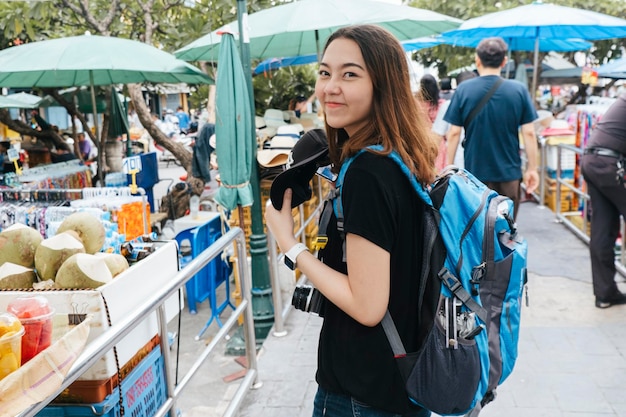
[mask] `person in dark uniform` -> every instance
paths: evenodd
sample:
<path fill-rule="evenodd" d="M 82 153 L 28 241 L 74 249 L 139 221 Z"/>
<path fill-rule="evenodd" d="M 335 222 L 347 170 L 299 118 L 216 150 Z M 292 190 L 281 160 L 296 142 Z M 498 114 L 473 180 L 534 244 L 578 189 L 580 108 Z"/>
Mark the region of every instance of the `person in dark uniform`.
<path fill-rule="evenodd" d="M 626 304 L 626 294 L 620 292 L 614 279 L 616 274 L 614 247 L 620 228 L 620 215 L 626 217 L 626 195 L 624 166 L 626 162 L 626 96 L 622 94 L 601 118 L 593 132 L 582 157 L 581 170 L 586 181 L 591 204 L 591 223 L 590 252 L 595 300 L 596 308 L 606 308 L 620 304 Z"/>

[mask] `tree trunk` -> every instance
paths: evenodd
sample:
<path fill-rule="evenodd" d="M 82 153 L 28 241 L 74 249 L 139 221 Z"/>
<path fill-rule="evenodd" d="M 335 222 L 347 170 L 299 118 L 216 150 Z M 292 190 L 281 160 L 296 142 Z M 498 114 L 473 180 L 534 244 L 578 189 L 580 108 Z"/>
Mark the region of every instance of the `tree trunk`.
<path fill-rule="evenodd" d="M 187 173 L 187 181 L 191 184 L 194 194 L 200 195 L 204 188 L 204 180 L 192 176 L 191 162 L 192 164 L 192 154 L 182 144 L 174 142 L 165 135 L 154 123 L 149 109 L 145 103 L 140 84 L 127 84 L 128 91 L 138 116 L 140 122 L 155 142 L 159 145 L 171 152 L 174 157 L 178 160 L 185 169 Z"/>

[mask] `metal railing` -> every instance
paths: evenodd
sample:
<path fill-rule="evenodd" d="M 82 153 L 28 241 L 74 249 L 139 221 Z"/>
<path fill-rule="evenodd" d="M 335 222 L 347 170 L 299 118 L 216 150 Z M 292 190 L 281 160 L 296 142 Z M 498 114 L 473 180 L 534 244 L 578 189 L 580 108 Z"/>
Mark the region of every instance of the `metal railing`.
<path fill-rule="evenodd" d="M 204 350 L 203 350 L 179 383 L 175 386 L 171 375 L 172 371 L 167 334 L 168 334 L 165 303 L 171 296 L 178 296 L 184 284 L 235 241 L 237 246 L 238 253 L 245 253 L 246 245 L 244 233 L 237 226 L 226 233 L 179 271 L 164 288 L 145 301 L 119 322 L 109 328 L 104 333 L 87 345 L 57 390 L 45 400 L 30 407 L 18 416 L 27 417 L 34 416 L 84 373 L 150 315 L 156 311 L 158 316 L 161 350 L 163 355 L 167 393 L 167 399 L 154 415 L 160 417 L 167 415 L 174 417 L 176 413 L 175 406 L 176 402 L 206 359 L 211 355 L 219 342 L 227 337 L 230 330 L 235 326 L 240 315 L 244 315 L 243 327 L 245 340 L 248 369 L 229 405 L 222 416 L 231 417 L 235 415 L 249 388 L 259 388 L 262 384 L 258 381 L 255 333 L 252 312 L 251 289 L 251 278 L 244 256 L 236 261 L 241 284 L 242 301 Z"/>

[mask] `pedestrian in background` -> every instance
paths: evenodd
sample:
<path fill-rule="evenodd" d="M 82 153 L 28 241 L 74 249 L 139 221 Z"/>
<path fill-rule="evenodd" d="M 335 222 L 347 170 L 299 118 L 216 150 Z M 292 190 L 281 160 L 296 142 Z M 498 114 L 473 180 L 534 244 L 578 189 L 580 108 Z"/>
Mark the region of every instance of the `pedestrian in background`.
<path fill-rule="evenodd" d="M 503 195 L 510 197 L 514 203 L 514 213 L 517 217 L 521 193 L 522 179 L 526 186 L 526 192 L 530 194 L 536 189 L 539 183 L 537 168 L 537 142 L 533 122 L 538 116 L 526 87 L 518 81 L 501 79 L 500 73 L 506 62 L 507 45 L 500 37 L 484 38 L 477 47 L 475 61 L 479 76 L 461 83 L 455 91 L 444 119 L 452 125 L 448 133 L 448 163 L 453 163 L 460 138 L 461 130 L 465 128 L 464 155 L 465 168 L 492 189 Z M 520 154 L 520 127 L 527 159 L 526 171 L 522 174 L 522 164 Z"/>
<path fill-rule="evenodd" d="M 78 148 L 80 152 L 81 159 L 84 161 L 88 161 L 90 158 L 91 149 L 92 149 L 90 141 L 86 138 L 86 136 L 84 132 L 78 132 L 77 135 L 78 144 Z"/>
<path fill-rule="evenodd" d="M 613 305 L 626 304 L 626 294 L 620 292 L 615 281 L 615 243 L 620 231 L 620 215 L 626 218 L 626 193 L 624 168 L 626 164 L 626 95 L 622 94 L 601 118 L 587 143 L 581 163 L 581 170 L 586 182 L 591 204 L 591 217 L 590 252 L 592 272 L 593 290 L 595 297 L 595 306 L 599 308 L 607 308 Z"/>
<path fill-rule="evenodd" d="M 294 192 L 287 189 L 277 211 L 275 201 L 266 210 L 266 222 L 287 260 L 301 271 L 328 300 L 320 314 L 324 319 L 319 342 L 317 380 L 319 386 L 314 402 L 313 417 L 392 416 L 430 416 L 429 412 L 409 401 L 391 348 L 380 323 L 388 309 L 408 351 L 418 351 L 425 338 L 424 334 L 417 335 L 415 330 L 423 320 L 432 321 L 436 306 L 428 301 L 418 312 L 420 273 L 422 266 L 423 228 L 426 205 L 417 194 L 398 165 L 390 158 L 377 152 L 367 151 L 352 162 L 344 178 L 342 194 L 345 240 L 340 237 L 332 209 L 327 231 L 328 242 L 317 258 L 295 239 L 291 202 Z M 412 96 L 407 60 L 401 44 L 387 31 L 375 25 L 361 25 L 338 29 L 328 40 L 320 61 L 316 92 L 324 114 L 330 159 L 336 172 L 344 160 L 371 145 L 382 145 L 384 155 L 393 150 L 399 154 L 420 183 L 429 184 L 434 180 L 437 146 L 430 132 L 429 122 Z M 439 284 L 428 280 L 424 300 L 437 300 Z"/>
<path fill-rule="evenodd" d="M 425 74 L 420 80 L 420 90 L 417 92 L 416 97 L 423 111 L 427 115 L 432 130 L 432 125 L 435 121 L 441 106 L 447 101 L 441 98 L 440 97 L 440 91 L 436 78 L 429 74 Z M 438 143 L 438 155 L 435 164 L 437 170 L 440 171 L 447 165 L 447 148 L 445 135 L 440 135 L 434 132 Z"/>
<path fill-rule="evenodd" d="M 433 123 L 432 128 L 433 133 L 442 137 L 447 141 L 447 136 L 451 126 L 451 124 L 445 121 L 444 118 L 450 103 L 450 99 L 446 99 L 440 106 L 436 117 Z M 464 129 L 462 129 L 454 159 L 452 164 L 460 168 L 464 168 L 464 152 L 462 144 L 465 138 Z M 456 77 L 457 86 L 464 81 L 475 77 L 478 75 L 473 71 L 463 71 Z M 451 93 L 448 97 L 452 97 Z M 447 154 L 446 156 L 446 164 L 447 162 Z M 447 151 L 447 145 L 446 147 L 446 153 Z"/>
<path fill-rule="evenodd" d="M 179 128 L 182 133 L 186 133 L 189 129 L 190 123 L 190 118 L 187 112 L 185 112 L 182 106 L 178 106 L 175 115 L 178 120 L 178 124 Z"/>
<path fill-rule="evenodd" d="M 440 80 L 440 98 L 444 99 L 445 100 L 450 100 L 454 92 L 453 88 L 452 90 L 452 85 L 451 80 L 449 77 L 445 77 Z"/>

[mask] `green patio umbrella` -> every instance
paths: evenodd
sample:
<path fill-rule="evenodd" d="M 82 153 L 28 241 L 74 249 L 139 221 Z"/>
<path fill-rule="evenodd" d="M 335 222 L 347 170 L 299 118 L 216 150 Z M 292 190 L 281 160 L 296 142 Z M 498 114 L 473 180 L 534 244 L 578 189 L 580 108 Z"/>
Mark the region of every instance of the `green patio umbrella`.
<path fill-rule="evenodd" d="M 127 113 L 123 105 L 115 88 L 111 87 L 111 104 L 109 126 L 109 138 L 114 138 L 126 134 L 129 138 L 129 129 Z"/>
<path fill-rule="evenodd" d="M 246 23 L 249 29 L 250 59 L 264 59 L 277 57 L 300 56 L 310 54 L 319 54 L 328 37 L 338 28 L 356 24 L 376 24 L 389 30 L 401 41 L 440 33 L 458 27 L 462 21 L 458 19 L 431 11 L 404 5 L 397 5 L 371 0 L 302 0 L 265 9 L 249 15 Z M 237 22 L 232 22 L 198 39 L 175 52 L 176 57 L 189 61 L 215 61 L 218 57 L 218 48 L 222 32 L 234 30 Z"/>
<path fill-rule="evenodd" d="M 113 86 L 111 89 L 111 107 L 109 117 L 109 121 L 108 138 L 115 140 L 119 137 L 126 135 L 126 148 L 125 152 L 126 156 L 131 156 L 132 152 L 127 112 L 121 101 L 118 93 Z"/>
<path fill-rule="evenodd" d="M 77 86 L 90 86 L 147 82 L 154 83 L 212 83 L 211 78 L 195 67 L 183 61 L 176 59 L 173 55 L 145 43 L 121 38 L 90 35 L 84 35 L 29 43 L 0 50 L 0 87 L 50 87 L 57 88 Z"/>
<path fill-rule="evenodd" d="M 83 35 L 28 43 L 0 50 L 0 87 L 47 87 L 58 88 L 78 86 L 90 86 L 92 105 L 94 111 L 94 120 L 97 120 L 95 93 L 94 86 L 135 83 L 186 83 L 190 84 L 213 83 L 212 79 L 197 68 L 160 49 L 144 43 L 123 38 L 88 35 Z M 99 137 L 98 123 L 95 123 L 97 137 Z M 98 163 L 98 173 L 102 179 L 100 170 L 102 164 Z"/>
<path fill-rule="evenodd" d="M 215 198 L 218 203 L 230 211 L 238 206 L 243 207 L 253 205 L 253 199 L 252 188 L 250 182 L 251 168 L 254 158 L 253 144 L 250 137 L 252 131 L 251 106 L 247 84 L 241 61 L 232 34 L 223 34 L 219 54 L 219 64 L 216 82 L 216 151 L 221 181 L 221 185 Z"/>

